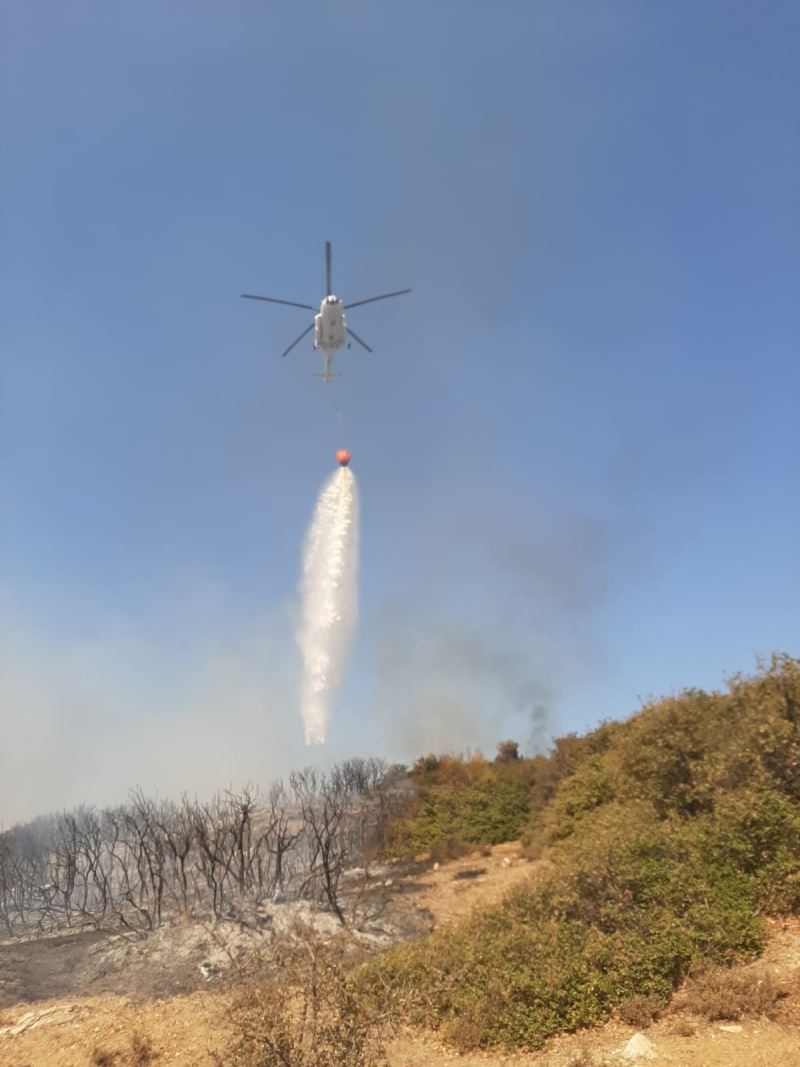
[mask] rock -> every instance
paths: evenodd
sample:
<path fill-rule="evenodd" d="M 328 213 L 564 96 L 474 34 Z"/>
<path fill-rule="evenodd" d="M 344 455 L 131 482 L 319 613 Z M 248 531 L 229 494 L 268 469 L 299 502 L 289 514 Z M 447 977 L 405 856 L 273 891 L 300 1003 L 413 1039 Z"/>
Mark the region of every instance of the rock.
<path fill-rule="evenodd" d="M 64 1005 L 55 1005 L 39 1011 L 32 1011 L 25 1014 L 13 1025 L 0 1028 L 0 1036 L 17 1036 L 29 1030 L 53 1023 L 65 1022 L 74 1009 L 74 1005 L 69 1004 Z"/>
<path fill-rule="evenodd" d="M 644 1034 L 637 1032 L 619 1052 L 619 1056 L 626 1060 L 634 1061 L 655 1059 L 656 1055 L 654 1047 Z"/>
<path fill-rule="evenodd" d="M 508 868 L 511 864 L 511 860 L 507 857 L 504 857 L 500 865 L 504 868 Z"/>
<path fill-rule="evenodd" d="M 440 866 L 438 862 L 435 862 L 433 866 L 433 871 L 437 873 L 440 867 Z"/>
<path fill-rule="evenodd" d="M 389 878 L 385 880 L 383 884 L 385 888 L 390 888 L 393 884 L 393 879 Z"/>
<path fill-rule="evenodd" d="M 736 1024 L 723 1024 L 719 1026 L 719 1030 L 728 1033 L 739 1033 L 743 1032 L 743 1026 Z"/>

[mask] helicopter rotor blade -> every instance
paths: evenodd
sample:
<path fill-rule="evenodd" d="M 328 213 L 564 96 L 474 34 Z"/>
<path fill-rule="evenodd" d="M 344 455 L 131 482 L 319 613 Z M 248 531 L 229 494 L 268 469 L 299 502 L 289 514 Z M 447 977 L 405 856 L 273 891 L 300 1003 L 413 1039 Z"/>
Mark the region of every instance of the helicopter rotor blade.
<path fill-rule="evenodd" d="M 332 249 L 331 242 L 327 241 L 325 243 L 326 282 L 326 296 L 331 295 L 332 291 Z"/>
<path fill-rule="evenodd" d="M 373 349 L 368 346 L 362 339 L 349 328 L 347 328 L 348 335 L 352 337 L 359 344 L 369 352 L 372 353 Z"/>
<path fill-rule="evenodd" d="M 344 309 L 348 309 L 360 306 L 381 300 L 406 294 L 412 292 L 411 288 L 379 295 L 374 297 L 343 305 Z"/>
<path fill-rule="evenodd" d="M 240 294 L 242 298 L 246 298 L 301 308 L 314 311 L 314 307 L 311 305 L 258 295 L 252 294 L 244 294 Z"/>
<path fill-rule="evenodd" d="M 295 346 L 299 344 L 314 327 L 315 323 L 313 321 L 289 346 L 282 354 L 282 357 L 287 356 Z"/>

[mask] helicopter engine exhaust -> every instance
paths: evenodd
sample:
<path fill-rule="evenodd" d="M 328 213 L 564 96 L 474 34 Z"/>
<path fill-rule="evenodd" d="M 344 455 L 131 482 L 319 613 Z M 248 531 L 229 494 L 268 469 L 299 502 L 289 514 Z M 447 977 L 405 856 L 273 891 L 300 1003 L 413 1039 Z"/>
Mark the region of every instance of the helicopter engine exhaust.
<path fill-rule="evenodd" d="M 323 484 L 305 540 L 300 588 L 301 608 L 300 623 L 296 637 L 302 660 L 301 709 L 306 745 L 325 743 L 333 698 L 344 676 L 349 648 L 357 619 L 358 525 L 358 488 L 354 474 L 348 467 L 350 453 L 343 450 L 336 454 L 340 466 Z"/>

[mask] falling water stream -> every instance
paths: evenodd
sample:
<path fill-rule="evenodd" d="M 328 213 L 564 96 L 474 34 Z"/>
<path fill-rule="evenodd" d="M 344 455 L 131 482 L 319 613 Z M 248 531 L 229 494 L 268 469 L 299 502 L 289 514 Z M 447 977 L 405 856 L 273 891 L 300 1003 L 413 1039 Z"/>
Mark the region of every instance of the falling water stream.
<path fill-rule="evenodd" d="M 304 544 L 301 585 L 301 615 L 297 638 L 303 661 L 301 708 L 306 745 L 325 743 L 333 698 L 344 674 L 349 646 L 355 627 L 357 615 L 358 529 L 358 486 L 352 471 L 342 465 L 322 486 Z"/>

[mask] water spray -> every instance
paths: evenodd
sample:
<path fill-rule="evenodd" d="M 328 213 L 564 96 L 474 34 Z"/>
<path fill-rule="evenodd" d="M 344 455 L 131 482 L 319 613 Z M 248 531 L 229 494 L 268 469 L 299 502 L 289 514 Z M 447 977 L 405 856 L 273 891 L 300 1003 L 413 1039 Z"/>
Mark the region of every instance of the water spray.
<path fill-rule="evenodd" d="M 341 449 L 336 455 L 339 468 L 322 486 L 304 544 L 300 590 L 301 600 L 301 618 L 297 638 L 303 662 L 301 707 L 306 745 L 325 743 L 333 698 L 344 674 L 350 642 L 355 628 L 357 611 L 358 530 L 358 490 L 355 476 L 349 468 L 350 452 Z"/>

